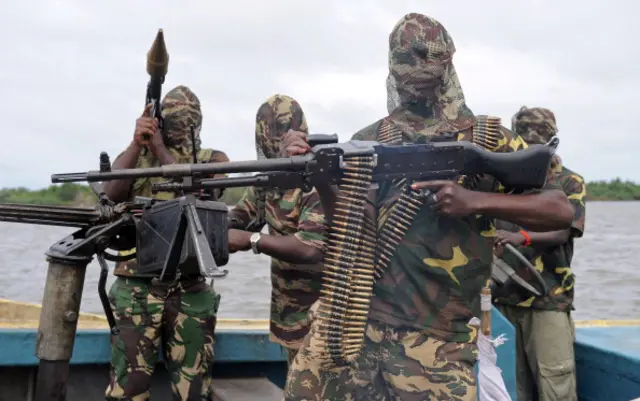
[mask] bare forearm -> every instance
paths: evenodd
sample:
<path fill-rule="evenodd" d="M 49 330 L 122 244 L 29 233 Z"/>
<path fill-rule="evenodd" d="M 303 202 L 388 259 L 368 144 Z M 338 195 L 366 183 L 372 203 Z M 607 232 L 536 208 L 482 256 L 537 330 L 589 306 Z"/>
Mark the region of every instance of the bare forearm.
<path fill-rule="evenodd" d="M 307 264 L 318 263 L 323 260 L 323 253 L 318 249 L 303 243 L 294 236 L 280 236 L 262 235 L 257 247 L 260 252 L 282 261 L 295 264 Z"/>
<path fill-rule="evenodd" d="M 294 264 L 309 264 L 321 262 L 323 259 L 323 253 L 318 249 L 303 243 L 294 236 L 275 236 L 262 234 L 257 244 L 258 251 L 281 261 Z M 250 243 L 250 239 L 252 232 L 237 230 L 229 230 L 229 239 L 230 249 L 243 250 L 248 250 L 251 248 Z"/>
<path fill-rule="evenodd" d="M 126 200 L 130 188 L 134 181 L 133 179 L 122 179 L 120 180 L 108 181 L 104 183 L 103 188 L 106 195 L 114 202 L 122 202 Z M 135 141 L 130 144 L 122 155 L 113 162 L 112 170 L 125 169 L 130 169 L 135 167 L 137 163 L 141 150 L 141 148 Z"/>
<path fill-rule="evenodd" d="M 538 194 L 510 195 L 494 193 L 477 192 L 474 198 L 475 204 L 474 210 L 476 214 L 483 214 L 493 218 L 510 222 L 530 230 L 542 232 L 568 229 L 572 223 L 574 211 L 565 194 L 558 190 L 549 190 Z"/>
<path fill-rule="evenodd" d="M 158 160 L 162 166 L 176 163 L 176 161 L 169 151 L 168 151 L 166 147 L 162 146 L 154 149 L 150 149 L 154 155 Z"/>
<path fill-rule="evenodd" d="M 547 248 L 557 246 L 565 243 L 569 238 L 570 233 L 570 229 L 563 229 L 565 230 L 560 230 L 544 232 L 527 232 L 531 240 L 531 246 L 538 248 Z"/>

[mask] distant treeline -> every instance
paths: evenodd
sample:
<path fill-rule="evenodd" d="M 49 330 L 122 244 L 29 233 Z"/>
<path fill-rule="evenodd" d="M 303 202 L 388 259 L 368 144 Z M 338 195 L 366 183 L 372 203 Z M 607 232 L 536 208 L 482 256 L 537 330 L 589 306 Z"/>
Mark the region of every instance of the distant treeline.
<path fill-rule="evenodd" d="M 45 189 L 31 190 L 22 187 L 14 188 L 6 188 L 0 189 L 0 202 L 7 203 L 12 203 L 58 205 L 85 207 L 92 207 L 95 203 L 97 199 L 90 187 L 86 185 L 82 185 L 71 183 L 66 183 L 59 185 L 52 185 Z M 240 200 L 245 188 L 229 188 L 224 191 L 223 196 L 221 200 L 229 205 L 234 205 Z"/>
<path fill-rule="evenodd" d="M 620 201 L 640 200 L 640 184 L 630 181 L 623 181 L 617 177 L 616 179 L 608 181 L 595 181 L 587 183 L 587 200 L 593 200 Z"/>
<path fill-rule="evenodd" d="M 70 183 L 59 185 L 52 185 L 45 189 L 31 190 L 24 188 L 10 188 L 0 189 L 0 202 L 9 203 L 42 204 L 55 205 L 68 205 L 90 207 L 95 203 L 96 197 L 88 186 Z M 640 200 L 640 185 L 630 181 L 623 181 L 618 178 L 610 181 L 596 181 L 587 183 L 587 200 L 617 201 Z M 236 204 L 244 192 L 245 188 L 227 188 L 221 200 L 230 205 Z"/>

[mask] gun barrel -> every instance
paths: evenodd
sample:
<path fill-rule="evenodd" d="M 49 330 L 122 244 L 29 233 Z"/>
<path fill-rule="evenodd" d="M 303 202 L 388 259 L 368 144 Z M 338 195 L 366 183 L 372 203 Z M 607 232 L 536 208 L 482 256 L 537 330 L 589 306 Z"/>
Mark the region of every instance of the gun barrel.
<path fill-rule="evenodd" d="M 91 226 L 93 222 L 100 219 L 100 214 L 97 210 L 86 208 L 81 208 L 58 206 L 5 203 L 0 205 L 0 221 L 28 224 L 47 225 L 83 228 Z"/>
<path fill-rule="evenodd" d="M 197 175 L 205 176 L 216 174 L 285 171 L 299 171 L 305 168 L 308 161 L 312 160 L 313 155 L 305 155 L 276 159 L 266 159 L 254 161 L 246 161 L 211 163 L 187 164 L 174 164 L 151 168 L 129 169 L 113 170 L 109 172 L 92 171 L 80 173 L 52 174 L 51 183 L 78 182 L 100 182 L 123 179 L 132 179 L 158 177 L 173 178 Z"/>
<path fill-rule="evenodd" d="M 169 192 L 183 190 L 190 190 L 209 189 L 238 187 L 259 186 L 261 182 L 268 182 L 268 177 L 258 175 L 260 176 L 240 177 L 216 178 L 203 180 L 187 187 L 183 183 L 177 182 L 169 182 L 154 184 L 152 184 L 152 192 Z"/>

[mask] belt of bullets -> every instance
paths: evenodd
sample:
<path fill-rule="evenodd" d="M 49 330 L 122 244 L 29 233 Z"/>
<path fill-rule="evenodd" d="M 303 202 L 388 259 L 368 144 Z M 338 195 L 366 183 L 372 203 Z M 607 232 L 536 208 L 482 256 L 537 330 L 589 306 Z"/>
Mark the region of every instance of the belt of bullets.
<path fill-rule="evenodd" d="M 498 117 L 483 115 L 485 116 L 476 116 L 476 122 L 473 128 L 472 143 L 473 143 L 489 151 L 494 151 L 498 149 L 500 145 L 500 140 L 502 136 L 500 132 L 501 119 Z M 475 189 L 482 176 L 480 175 L 476 175 L 472 176 L 464 176 L 460 178 L 459 183 L 468 189 Z"/>
<path fill-rule="evenodd" d="M 376 251 L 375 277 L 380 278 L 386 269 L 396 249 L 402 241 L 413 221 L 423 203 L 422 197 L 417 193 L 411 190 L 406 179 L 394 180 L 393 185 L 401 190 L 401 194 L 389 211 L 388 216 L 383 225 L 379 230 Z M 378 137 L 379 142 L 389 144 L 398 145 L 402 143 L 402 133 L 394 126 L 385 122 L 381 125 Z"/>
<path fill-rule="evenodd" d="M 320 362 L 327 365 L 343 365 L 353 360 L 357 355 L 362 345 L 374 280 L 375 240 L 375 229 L 371 223 L 365 225 L 364 210 L 373 174 L 374 160 L 372 156 L 345 158 L 342 182 L 339 186 L 332 224 L 330 228 L 327 250 L 324 257 L 325 270 L 317 314 L 319 339 L 327 352 L 321 355 Z"/>
<path fill-rule="evenodd" d="M 364 210 L 375 166 L 373 156 L 345 158 L 343 178 L 340 183 L 325 257 L 325 269 L 317 315 L 317 327 L 316 336 L 327 352 L 320 355 L 318 360 L 326 367 L 346 365 L 354 361 L 358 356 L 364 342 L 369 309 L 375 280 L 381 277 L 389 264 L 395 250 L 402 241 L 424 201 L 421 195 L 411 190 L 405 178 L 392 182 L 401 191 L 401 195 L 390 209 L 382 227 L 378 228 L 376 223 L 365 217 Z M 479 117 L 474 129 L 473 143 L 493 151 L 498 145 L 500 119 L 495 117 Z M 403 134 L 385 120 L 378 131 L 378 143 L 401 144 Z"/>

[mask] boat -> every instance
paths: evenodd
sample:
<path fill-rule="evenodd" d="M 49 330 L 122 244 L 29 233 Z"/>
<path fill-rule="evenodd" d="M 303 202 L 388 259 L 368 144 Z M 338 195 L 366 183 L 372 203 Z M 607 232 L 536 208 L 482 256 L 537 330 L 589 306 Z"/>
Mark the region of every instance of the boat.
<path fill-rule="evenodd" d="M 217 323 L 213 388 L 217 401 L 236 400 L 281 400 L 287 369 L 286 358 L 280 346 L 269 340 L 268 320 L 219 319 Z M 640 320 L 594 320 L 590 321 L 576 321 L 576 338 L 575 347 L 579 401 L 621 401 L 640 400 Z M 33 399 L 35 380 L 39 361 L 35 355 L 36 342 L 41 305 L 0 299 L 0 401 L 29 401 Z M 108 322 L 104 316 L 90 313 L 80 313 L 67 390 L 67 401 L 102 401 L 107 384 L 110 359 L 110 339 Z M 494 337 L 503 333 L 507 341 L 497 347 L 498 365 L 512 400 L 516 401 L 516 385 L 514 328 L 494 306 L 491 313 L 491 329 Z M 151 392 L 153 401 L 171 401 L 168 374 L 160 362 L 153 377 Z"/>

